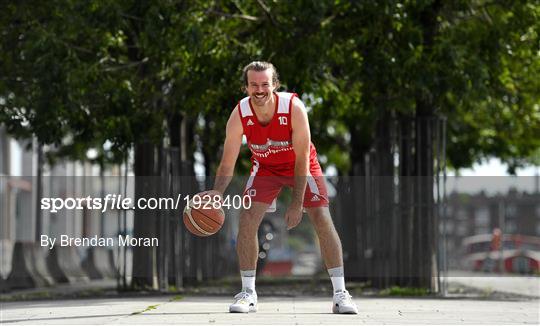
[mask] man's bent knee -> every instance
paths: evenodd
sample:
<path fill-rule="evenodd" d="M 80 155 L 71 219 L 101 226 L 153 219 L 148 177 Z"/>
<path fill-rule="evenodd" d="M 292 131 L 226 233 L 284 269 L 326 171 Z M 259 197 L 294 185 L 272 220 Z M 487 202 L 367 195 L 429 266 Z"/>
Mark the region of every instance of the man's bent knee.
<path fill-rule="evenodd" d="M 265 208 L 261 207 L 260 209 L 252 208 L 247 210 L 243 210 L 240 214 L 239 227 L 239 233 L 246 233 L 250 234 L 252 233 L 256 233 L 261 222 L 264 216 Z"/>
<path fill-rule="evenodd" d="M 333 225 L 330 213 L 328 207 L 318 207 L 316 208 L 310 208 L 306 209 L 307 212 L 309 217 L 313 224 L 317 225 L 315 226 L 322 225 Z"/>

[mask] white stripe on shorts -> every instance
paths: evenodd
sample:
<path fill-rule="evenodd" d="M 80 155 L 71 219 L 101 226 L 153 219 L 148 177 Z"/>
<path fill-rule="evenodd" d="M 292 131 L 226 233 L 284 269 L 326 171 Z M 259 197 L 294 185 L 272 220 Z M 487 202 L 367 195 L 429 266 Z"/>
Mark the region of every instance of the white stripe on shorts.
<path fill-rule="evenodd" d="M 246 184 L 245 190 L 247 190 L 251 188 L 253 184 L 255 176 L 258 171 L 259 167 L 259 162 L 256 160 L 254 160 L 254 163 L 252 171 L 248 180 Z"/>
<path fill-rule="evenodd" d="M 308 176 L 307 178 L 307 182 L 310 190 L 313 194 L 320 195 L 320 193 L 315 180 L 313 176 Z"/>

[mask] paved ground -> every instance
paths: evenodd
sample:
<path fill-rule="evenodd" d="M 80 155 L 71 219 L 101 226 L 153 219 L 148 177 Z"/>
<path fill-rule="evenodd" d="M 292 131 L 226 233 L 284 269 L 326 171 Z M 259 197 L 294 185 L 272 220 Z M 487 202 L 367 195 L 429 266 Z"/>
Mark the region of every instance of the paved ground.
<path fill-rule="evenodd" d="M 133 293 L 116 293 L 114 280 L 57 286 L 52 288 L 22 290 L 1 294 L 4 302 L 0 302 L 0 324 L 96 324 L 100 325 L 119 324 L 262 324 L 270 325 L 297 324 L 325 324 L 329 325 L 348 324 L 515 324 L 540 324 L 540 277 L 504 277 L 485 274 L 451 272 L 449 280 L 450 293 L 448 298 L 427 297 L 411 298 L 382 297 L 372 293 L 354 298 L 360 309 L 360 314 L 355 316 L 334 315 L 330 313 L 331 307 L 330 299 L 319 295 L 331 290 L 319 288 L 312 297 L 310 291 L 298 291 L 314 285 L 306 282 L 296 282 L 299 288 L 293 287 L 293 283 L 280 282 L 284 287 L 269 285 L 260 288 L 259 312 L 255 314 L 229 314 L 227 310 L 233 296 L 215 296 L 216 293 L 232 293 L 237 289 L 233 286 L 226 287 L 220 292 L 214 292 L 210 286 L 203 292 L 182 297 L 169 295 L 151 296 Z M 305 293 L 301 297 L 283 296 L 288 293 Z M 25 300 L 29 298 L 42 300 Z"/>
<path fill-rule="evenodd" d="M 506 301 L 484 300 L 423 298 L 416 299 L 404 298 L 359 298 L 355 299 L 360 309 L 360 315 L 334 315 L 330 313 L 331 305 L 329 299 L 317 297 L 273 297 L 259 298 L 259 312 L 247 314 L 230 314 L 226 311 L 232 298 L 224 297 L 182 297 L 160 296 L 159 297 L 129 298 L 85 299 L 11 302 L 1 303 L 0 323 L 5 324 L 174 324 L 268 324 L 276 325 L 305 324 L 355 324 L 539 324 L 539 300 Z"/>
<path fill-rule="evenodd" d="M 506 274 L 502 275 L 481 273 L 477 272 L 450 271 L 448 275 L 448 281 L 451 283 L 455 283 L 478 289 L 487 292 L 494 291 L 540 298 L 540 277 L 536 276 L 519 276 Z"/>

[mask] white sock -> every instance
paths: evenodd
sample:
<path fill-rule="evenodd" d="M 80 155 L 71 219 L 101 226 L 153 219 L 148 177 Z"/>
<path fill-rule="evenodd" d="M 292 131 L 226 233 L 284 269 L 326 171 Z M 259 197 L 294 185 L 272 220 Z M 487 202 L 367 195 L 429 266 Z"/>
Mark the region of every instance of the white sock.
<path fill-rule="evenodd" d="M 344 270 L 343 266 L 332 268 L 327 270 L 330 276 L 333 287 L 333 292 L 342 291 L 346 290 L 345 286 L 344 275 Z"/>
<path fill-rule="evenodd" d="M 247 270 L 243 271 L 240 271 L 242 283 L 242 291 L 243 291 L 252 290 L 247 292 L 250 292 L 255 293 L 255 282 L 256 270 Z"/>

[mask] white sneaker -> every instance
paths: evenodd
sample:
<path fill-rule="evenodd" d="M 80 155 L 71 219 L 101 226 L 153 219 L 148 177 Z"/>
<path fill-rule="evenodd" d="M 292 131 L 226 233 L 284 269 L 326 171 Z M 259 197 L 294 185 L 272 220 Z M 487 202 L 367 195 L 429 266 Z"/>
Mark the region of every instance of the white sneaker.
<path fill-rule="evenodd" d="M 333 307 L 332 309 L 333 313 L 346 314 L 358 314 L 358 309 L 356 305 L 352 300 L 352 297 L 346 289 L 342 291 L 335 291 L 333 298 Z"/>
<path fill-rule="evenodd" d="M 234 296 L 235 301 L 229 308 L 229 312 L 234 313 L 240 313 L 257 312 L 257 293 L 252 293 L 245 291 L 243 291 Z"/>

